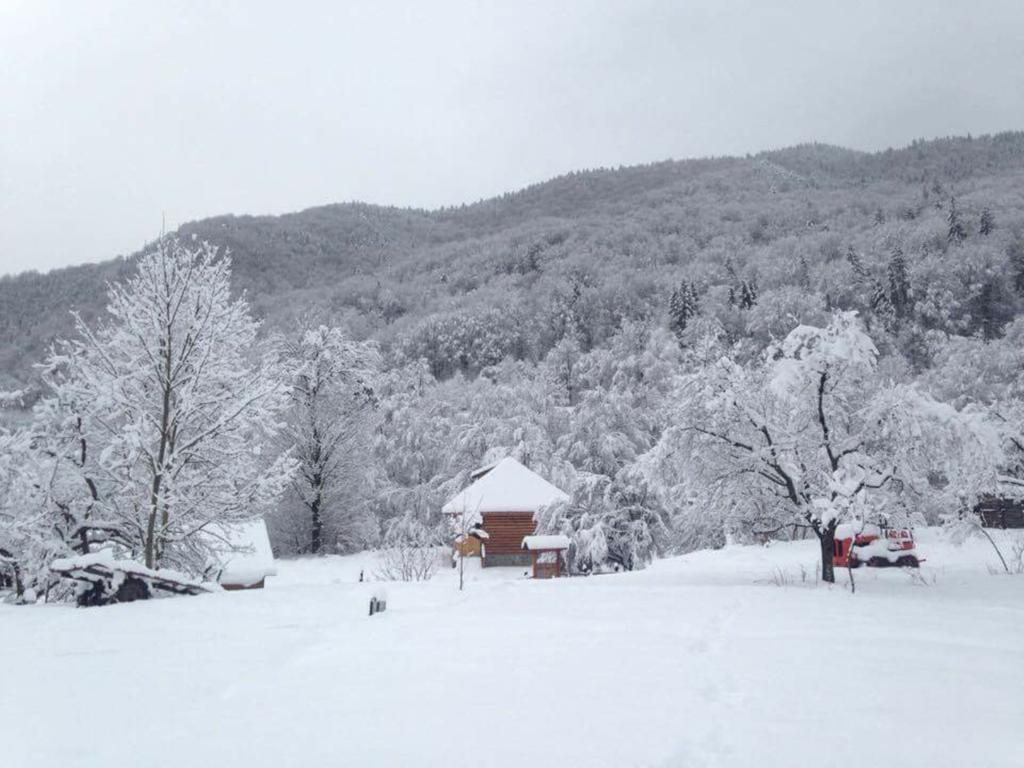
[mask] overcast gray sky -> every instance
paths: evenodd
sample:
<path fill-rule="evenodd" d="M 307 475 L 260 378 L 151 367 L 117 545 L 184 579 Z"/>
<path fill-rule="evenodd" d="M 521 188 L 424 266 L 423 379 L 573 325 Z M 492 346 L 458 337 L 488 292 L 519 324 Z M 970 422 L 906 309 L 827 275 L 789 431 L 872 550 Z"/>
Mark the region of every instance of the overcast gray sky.
<path fill-rule="evenodd" d="M 167 225 L 221 213 L 275 213 L 349 200 L 428 207 L 474 201 L 575 169 L 717 154 L 742 153 L 816 140 L 869 150 L 901 145 L 915 138 L 1024 128 L 1024 4 L 1019 0 L 720 1 L 514 2 L 76 2 L 0 0 L 0 273 L 96 261 L 131 252 Z"/>

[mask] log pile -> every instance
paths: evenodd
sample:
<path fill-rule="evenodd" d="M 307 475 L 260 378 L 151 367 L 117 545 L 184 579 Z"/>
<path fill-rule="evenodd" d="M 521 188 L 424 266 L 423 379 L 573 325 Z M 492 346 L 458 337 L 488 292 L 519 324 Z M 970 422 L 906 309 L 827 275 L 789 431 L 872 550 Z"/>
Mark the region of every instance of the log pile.
<path fill-rule="evenodd" d="M 130 560 L 115 560 L 109 549 L 83 556 L 56 560 L 50 566 L 51 572 L 61 577 L 77 582 L 76 599 L 79 606 L 95 606 L 149 599 L 159 592 L 180 595 L 194 595 L 212 591 L 212 586 L 192 580 L 177 572 L 169 570 L 152 570 Z"/>

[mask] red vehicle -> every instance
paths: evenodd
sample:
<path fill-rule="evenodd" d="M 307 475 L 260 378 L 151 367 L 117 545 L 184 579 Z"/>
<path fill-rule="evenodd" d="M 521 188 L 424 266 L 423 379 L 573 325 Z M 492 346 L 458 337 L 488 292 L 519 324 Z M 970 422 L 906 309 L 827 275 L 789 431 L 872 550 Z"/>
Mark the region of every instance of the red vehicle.
<path fill-rule="evenodd" d="M 852 524 L 844 524 L 837 527 L 833 544 L 833 566 L 843 568 L 850 567 L 855 568 L 864 565 L 871 567 L 908 567 L 917 568 L 924 559 L 917 556 L 912 531 L 908 528 L 884 528 L 871 524 L 858 525 Z"/>

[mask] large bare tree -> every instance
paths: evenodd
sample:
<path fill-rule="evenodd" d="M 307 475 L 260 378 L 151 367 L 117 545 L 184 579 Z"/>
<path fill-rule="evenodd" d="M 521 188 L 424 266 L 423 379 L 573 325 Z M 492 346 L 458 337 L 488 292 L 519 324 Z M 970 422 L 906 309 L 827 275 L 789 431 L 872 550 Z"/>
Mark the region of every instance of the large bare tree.
<path fill-rule="evenodd" d="M 363 547 L 373 535 L 374 527 L 369 510 L 370 472 L 373 463 L 372 434 L 378 413 L 376 385 L 381 359 L 374 344 L 352 340 L 340 328 L 319 325 L 302 328 L 297 337 L 284 343 L 286 364 L 292 376 L 292 395 L 280 441 L 292 452 L 299 465 L 290 485 L 301 512 L 295 515 L 286 505 L 274 519 L 276 534 L 300 552 L 344 551 Z"/>

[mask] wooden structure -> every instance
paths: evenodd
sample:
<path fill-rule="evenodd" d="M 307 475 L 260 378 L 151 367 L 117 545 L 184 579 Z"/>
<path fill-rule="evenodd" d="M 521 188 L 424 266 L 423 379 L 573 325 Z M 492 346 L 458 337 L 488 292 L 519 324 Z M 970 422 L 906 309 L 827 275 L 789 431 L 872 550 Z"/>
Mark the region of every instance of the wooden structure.
<path fill-rule="evenodd" d="M 535 513 L 544 506 L 554 503 L 568 501 L 568 495 L 514 459 L 509 457 L 494 464 L 474 471 L 471 475 L 472 483 L 443 506 L 442 511 L 451 520 L 457 546 L 461 546 L 462 538 L 458 533 L 472 526 L 482 531 L 484 537 L 480 551 L 483 567 L 529 565 L 532 561 L 530 554 L 522 549 L 523 539 L 536 531 Z"/>
<path fill-rule="evenodd" d="M 562 552 L 568 549 L 570 542 L 568 536 L 558 535 L 529 535 L 522 540 L 522 549 L 530 554 L 532 561 L 532 575 L 534 579 L 557 578 L 561 573 Z"/>
<path fill-rule="evenodd" d="M 992 496 L 985 496 L 974 508 L 975 513 L 979 515 L 984 527 L 1004 529 L 1011 528 L 1024 528 L 1024 502 L 1006 497 Z"/>
<path fill-rule="evenodd" d="M 476 530 L 470 532 L 468 536 L 457 536 L 454 543 L 455 553 L 461 557 L 467 558 L 474 557 L 482 557 L 484 544 L 483 539 Z"/>
<path fill-rule="evenodd" d="M 484 565 L 521 564 L 522 557 L 521 546 L 523 539 L 535 532 L 536 525 L 533 512 L 488 512 L 482 514 L 482 528 L 487 531 L 488 535 L 485 551 Z"/>
<path fill-rule="evenodd" d="M 265 577 L 251 583 L 244 583 L 221 582 L 221 586 L 224 590 L 231 591 L 254 589 L 263 589 L 265 586 Z"/>

